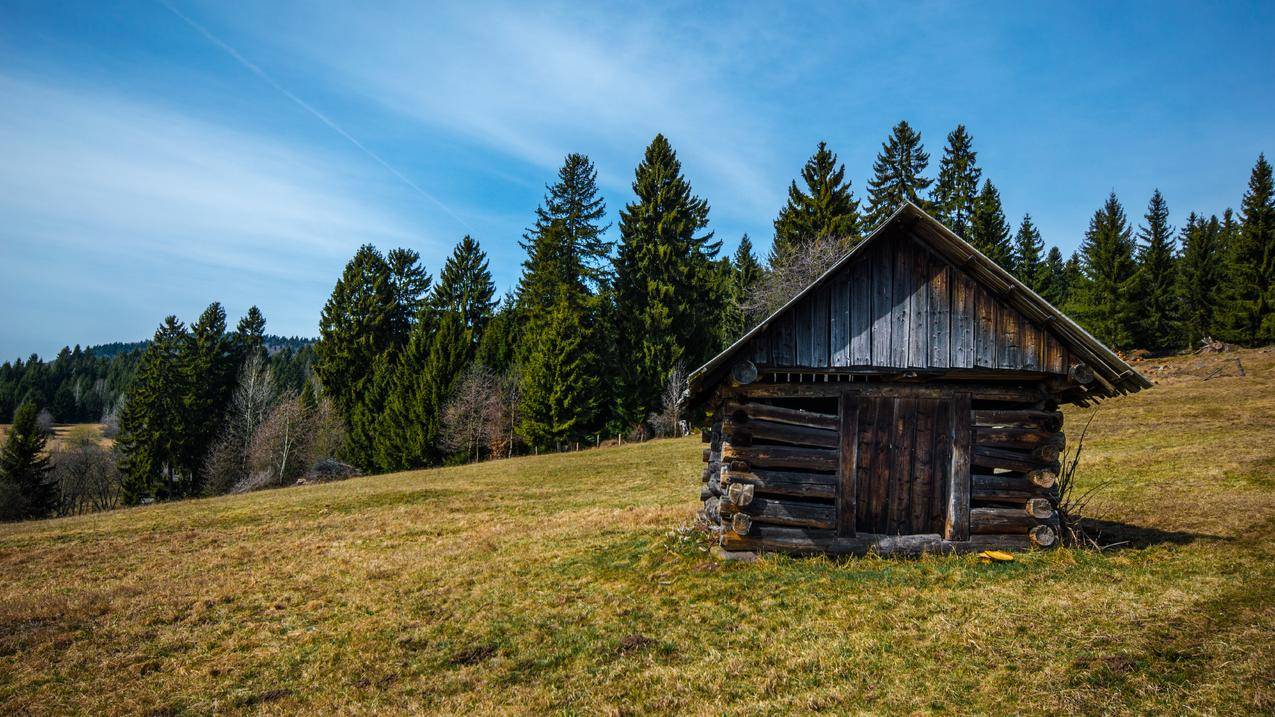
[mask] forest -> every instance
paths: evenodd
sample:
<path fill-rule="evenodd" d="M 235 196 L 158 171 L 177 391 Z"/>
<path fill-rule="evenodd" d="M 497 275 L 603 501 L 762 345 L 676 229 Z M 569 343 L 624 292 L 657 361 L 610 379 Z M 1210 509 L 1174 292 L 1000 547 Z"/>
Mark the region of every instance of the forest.
<path fill-rule="evenodd" d="M 1068 256 L 1046 243 L 1026 210 L 1011 221 L 995 184 L 980 169 L 972 137 L 963 125 L 950 132 L 933 172 L 921 135 L 903 120 L 886 137 L 859 197 L 836 154 L 822 141 L 791 184 L 775 220 L 771 250 L 761 258 L 746 234 L 729 256 L 710 227 L 710 204 L 694 191 L 669 140 L 657 134 L 634 171 L 631 199 L 613 215 L 599 194 L 596 169 L 585 154 L 568 154 L 520 241 L 526 255 L 517 285 L 499 299 L 480 242 L 465 235 L 434 276 L 413 249 L 361 246 L 344 268 L 320 314 L 318 341 L 266 340 L 264 317 L 254 308 L 230 331 L 223 308 L 215 302 L 189 326 L 169 315 L 145 345 L 63 350 L 52 362 L 33 357 L 0 366 L 0 418 L 14 417 L 0 456 L 0 515 L 18 519 L 283 485 L 356 471 L 383 472 L 677 434 L 681 418 L 678 401 L 686 373 L 715 354 L 814 278 L 906 200 L 919 205 L 1112 347 L 1127 352 L 1169 353 L 1189 349 L 1207 338 L 1250 347 L 1275 340 L 1275 194 L 1270 163 L 1258 156 L 1236 211 L 1191 212 L 1174 227 L 1166 197 L 1154 190 L 1140 219 L 1131 219 L 1114 191 L 1096 209 L 1077 251 Z M 51 423 L 102 422 L 114 446 L 86 440 L 46 444 Z"/>

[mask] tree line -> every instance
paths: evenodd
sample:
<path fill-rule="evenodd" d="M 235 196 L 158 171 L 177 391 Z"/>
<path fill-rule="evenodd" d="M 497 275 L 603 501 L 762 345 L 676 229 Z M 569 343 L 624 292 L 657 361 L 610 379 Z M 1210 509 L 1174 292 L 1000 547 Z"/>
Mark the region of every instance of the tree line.
<path fill-rule="evenodd" d="M 259 312 L 228 333 L 220 306 L 215 304 L 188 329 L 170 316 L 140 356 L 121 416 L 120 464 L 126 502 L 183 497 L 247 485 L 282 485 L 319 459 L 340 458 L 366 470 L 387 471 L 586 445 L 614 436 L 637 438 L 675 432 L 681 417 L 676 404 L 687 370 L 705 361 L 793 295 L 868 234 L 906 199 L 920 206 L 1116 349 L 1176 350 L 1210 337 L 1252 346 L 1275 338 L 1275 208 L 1269 163 L 1259 155 L 1238 211 L 1215 216 L 1191 213 L 1180 231 L 1171 225 L 1167 201 L 1157 189 L 1136 228 L 1113 192 L 1094 214 L 1079 249 L 1068 256 L 1046 244 L 1028 212 L 1011 226 L 997 188 L 979 167 L 972 137 L 963 125 L 950 132 L 933 176 L 920 133 L 904 121 L 895 125 L 876 156 L 864 198 L 857 197 L 844 165 L 822 141 L 791 184 L 775 220 L 772 248 L 763 262 L 746 234 L 733 254 L 725 257 L 710 227 L 710 204 L 694 191 L 669 140 L 657 134 L 634 169 L 631 196 L 615 215 L 617 240 L 607 239 L 611 224 L 593 163 L 583 154 L 568 154 L 521 239 L 525 255 L 517 285 L 498 301 L 485 252 L 473 237 L 463 236 L 434 278 L 412 249 L 362 246 L 348 262 L 321 312 L 319 338 L 287 391 L 266 390 L 270 400 L 254 400 L 263 376 Z M 297 430 L 321 437 L 296 443 Z"/>

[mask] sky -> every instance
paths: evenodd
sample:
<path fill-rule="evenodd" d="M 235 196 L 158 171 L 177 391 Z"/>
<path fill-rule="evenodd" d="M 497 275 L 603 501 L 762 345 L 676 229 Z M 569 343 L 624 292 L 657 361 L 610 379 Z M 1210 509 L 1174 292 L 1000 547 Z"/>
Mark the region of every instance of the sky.
<path fill-rule="evenodd" d="M 517 242 L 567 152 L 584 152 L 595 162 L 611 222 L 631 198 L 633 170 L 656 132 L 669 137 L 697 194 L 709 200 L 711 227 L 729 252 L 747 232 L 764 257 L 788 186 L 821 139 L 840 155 L 857 197 L 864 197 L 873 159 L 893 124 L 904 118 L 921 132 L 935 173 L 946 134 L 962 122 L 973 136 L 979 164 L 1000 190 L 1011 224 L 1029 211 L 1047 243 L 1074 251 L 1094 210 L 1115 190 L 1136 222 L 1154 188 L 1163 191 L 1179 227 L 1190 212 L 1215 213 L 1238 205 L 1257 155 L 1275 148 L 1275 3 L 713 3 L 555 4 L 144 1 L 111 3 L 2 0 L 0 15 L 0 359 L 54 354 L 61 346 L 147 339 L 168 313 L 190 322 L 212 301 L 223 302 L 232 324 L 253 304 L 263 309 L 271 334 L 316 336 L 319 313 L 345 263 L 362 243 L 416 249 L 433 275 L 464 234 L 481 242 L 500 292 L 515 284 L 523 255 Z"/>

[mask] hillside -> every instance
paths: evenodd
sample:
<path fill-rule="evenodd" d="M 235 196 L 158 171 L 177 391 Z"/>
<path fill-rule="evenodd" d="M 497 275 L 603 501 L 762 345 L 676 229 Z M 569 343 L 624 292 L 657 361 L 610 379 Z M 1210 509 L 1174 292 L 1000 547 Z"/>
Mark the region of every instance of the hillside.
<path fill-rule="evenodd" d="M 1093 505 L 1112 547 L 1103 552 L 1066 550 L 1027 554 L 1008 564 L 981 564 L 975 557 L 844 561 L 767 557 L 751 565 L 716 563 L 695 534 L 676 529 L 690 521 L 697 502 L 700 443 L 689 439 L 517 459 L 0 527 L 0 712 L 125 714 L 441 712 L 445 713 L 760 714 L 819 711 L 834 713 L 1250 713 L 1275 711 L 1275 604 L 1275 354 L 1270 349 L 1145 361 L 1138 367 L 1160 385 L 1141 394 L 1103 403 L 1089 431 L 1082 470 L 1088 486 L 1110 480 Z M 1069 412 L 1069 433 L 1076 437 L 1088 411 Z"/>

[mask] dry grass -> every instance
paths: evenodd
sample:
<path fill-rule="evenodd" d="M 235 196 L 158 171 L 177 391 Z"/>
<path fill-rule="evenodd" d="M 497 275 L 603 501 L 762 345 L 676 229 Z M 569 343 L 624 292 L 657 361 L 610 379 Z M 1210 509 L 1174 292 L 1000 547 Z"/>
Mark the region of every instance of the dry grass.
<path fill-rule="evenodd" d="M 99 444 L 109 449 L 114 445 L 114 440 L 102 437 L 103 424 L 97 423 L 84 423 L 82 424 L 55 424 L 52 429 L 52 435 L 48 438 L 47 445 L 48 450 L 54 450 L 61 445 L 65 438 L 73 431 L 91 433 Z M 0 424 L 0 445 L 7 437 L 11 424 Z"/>
<path fill-rule="evenodd" d="M 1232 355 L 1170 359 L 1156 389 L 1104 404 L 1087 440 L 1081 481 L 1114 481 L 1097 505 L 1108 539 L 1130 542 L 1105 552 L 1061 550 L 1028 554 L 1009 564 L 982 564 L 972 557 L 903 561 L 766 558 L 752 565 L 715 563 L 695 536 L 670 530 L 693 515 L 700 444 L 684 439 L 371 478 L 0 528 L 0 712 L 125 714 L 292 713 L 692 714 L 913 713 L 1250 714 L 1275 710 L 1275 605 L 1275 389 L 1275 353 L 1243 352 L 1246 377 L 1200 378 Z"/>

